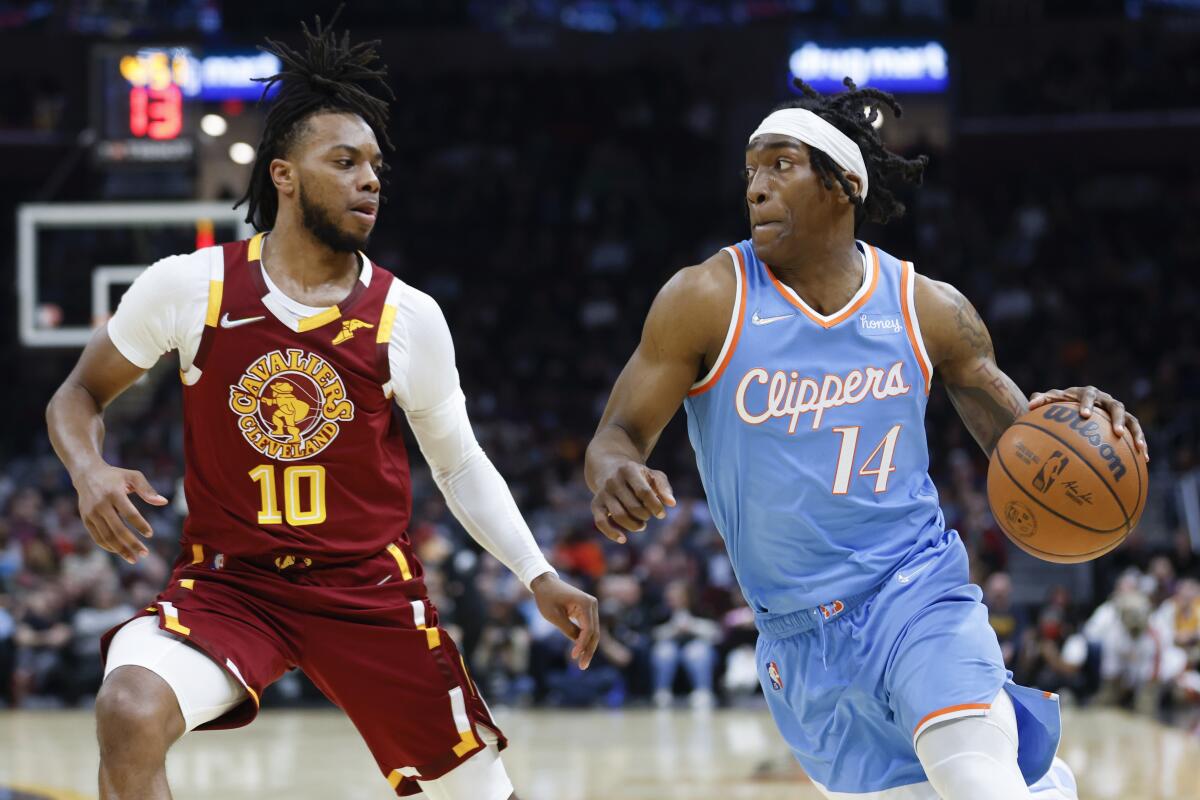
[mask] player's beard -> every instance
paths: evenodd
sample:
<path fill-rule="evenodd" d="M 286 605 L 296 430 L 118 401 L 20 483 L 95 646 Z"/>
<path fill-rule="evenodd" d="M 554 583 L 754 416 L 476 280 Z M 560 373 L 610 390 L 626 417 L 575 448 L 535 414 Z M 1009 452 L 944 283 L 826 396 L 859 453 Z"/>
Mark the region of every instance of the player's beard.
<path fill-rule="evenodd" d="M 341 229 L 335 222 L 332 214 L 325 208 L 309 200 L 301 184 L 298 194 L 298 198 L 302 216 L 302 222 L 306 229 L 320 242 L 334 252 L 356 252 L 365 248 L 369 238 L 369 233 L 361 237 L 357 237 Z"/>

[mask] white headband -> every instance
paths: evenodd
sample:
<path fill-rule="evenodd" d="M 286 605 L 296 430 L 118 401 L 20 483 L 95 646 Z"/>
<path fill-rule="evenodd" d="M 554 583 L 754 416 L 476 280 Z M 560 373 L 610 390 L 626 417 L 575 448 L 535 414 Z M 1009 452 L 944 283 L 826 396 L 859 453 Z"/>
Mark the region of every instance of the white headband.
<path fill-rule="evenodd" d="M 861 150 L 851 139 L 834 126 L 810 110 L 798 108 L 788 108 L 776 111 L 766 117 L 750 137 L 750 141 L 760 136 L 768 134 L 778 134 L 791 137 L 822 151 L 847 173 L 852 173 L 861 179 L 860 196 L 865 200 L 868 189 L 868 176 Z"/>

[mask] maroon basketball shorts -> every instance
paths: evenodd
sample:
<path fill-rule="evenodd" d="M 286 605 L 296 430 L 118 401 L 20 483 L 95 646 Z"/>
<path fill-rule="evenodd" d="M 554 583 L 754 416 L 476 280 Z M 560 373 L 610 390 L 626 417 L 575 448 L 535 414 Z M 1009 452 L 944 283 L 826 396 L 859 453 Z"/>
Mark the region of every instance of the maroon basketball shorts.
<path fill-rule="evenodd" d="M 169 586 L 139 616 L 156 615 L 161 628 L 181 635 L 225 669 L 248 690 L 248 700 L 198 729 L 235 728 L 249 723 L 257 714 L 262 691 L 290 668 L 300 667 L 316 686 L 349 716 L 365 740 L 385 776 L 401 796 L 418 793 L 417 780 L 433 780 L 448 772 L 484 747 L 478 726 L 492 729 L 502 750 L 506 743 L 473 682 L 453 641 L 438 625 L 437 611 L 427 597 L 420 571 L 406 544 L 396 543 L 366 559 L 354 563 L 324 566 L 298 555 L 257 561 L 224 557 L 191 544 L 174 568 Z M 104 658 L 117 627 L 107 633 L 101 643 Z"/>

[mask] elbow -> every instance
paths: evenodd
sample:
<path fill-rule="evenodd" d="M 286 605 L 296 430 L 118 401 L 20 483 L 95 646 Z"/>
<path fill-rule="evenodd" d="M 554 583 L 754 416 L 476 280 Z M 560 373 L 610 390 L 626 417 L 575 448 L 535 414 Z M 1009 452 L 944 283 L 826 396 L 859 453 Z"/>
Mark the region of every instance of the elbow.
<path fill-rule="evenodd" d="M 45 418 L 48 428 L 52 426 L 57 413 L 58 406 L 63 402 L 64 395 L 69 391 L 73 381 L 69 379 L 59 386 L 50 398 L 45 408 Z"/>
<path fill-rule="evenodd" d="M 453 463 L 430 463 L 430 468 L 435 482 L 439 487 L 452 486 L 464 475 L 471 471 L 475 464 L 481 460 L 488 465 L 494 467 L 480 446 L 476 444 L 467 450 Z"/>

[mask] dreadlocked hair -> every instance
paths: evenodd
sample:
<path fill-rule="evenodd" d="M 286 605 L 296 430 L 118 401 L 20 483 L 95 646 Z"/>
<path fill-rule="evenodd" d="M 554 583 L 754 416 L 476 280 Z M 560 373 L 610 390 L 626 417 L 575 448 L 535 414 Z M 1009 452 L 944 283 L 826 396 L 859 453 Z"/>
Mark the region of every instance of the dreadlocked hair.
<path fill-rule="evenodd" d="M 866 221 L 883 224 L 904 214 L 906 208 L 893 193 L 902 185 L 920 185 L 929 158 L 923 155 L 908 159 L 888 151 L 884 146 L 874 124 L 881 114 L 880 107 L 886 105 L 897 119 L 902 116 L 902 108 L 892 94 L 873 88 L 858 88 L 851 78 L 846 77 L 843 82 L 848 91 L 835 95 L 822 95 L 798 77 L 792 83 L 803 94 L 800 99 L 784 104 L 774 109 L 803 108 L 813 112 L 845 134 L 860 148 L 868 172 L 869 192 L 865 200 L 857 193 L 841 168 L 823 151 L 809 146 L 810 160 L 814 170 L 827 190 L 833 190 L 835 181 L 855 205 L 855 227 Z"/>
<path fill-rule="evenodd" d="M 394 148 L 386 130 L 389 113 L 388 101 L 396 99 L 386 79 L 387 70 L 376 50 L 379 39 L 351 45 L 348 30 L 338 37 L 332 29 L 341 11 L 340 5 L 326 27 L 317 15 L 313 30 L 301 22 L 304 43 L 300 50 L 269 38 L 261 50 L 276 55 L 284 65 L 282 71 L 267 78 L 255 78 L 265 85 L 259 103 L 277 83 L 280 91 L 267 112 L 265 129 L 259 144 L 248 187 L 234 207 L 247 203 L 247 221 L 260 231 L 273 228 L 278 210 L 278 196 L 270 175 L 270 165 L 273 159 L 286 157 L 301 135 L 309 118 L 320 112 L 347 112 L 361 117 L 390 151 Z"/>

